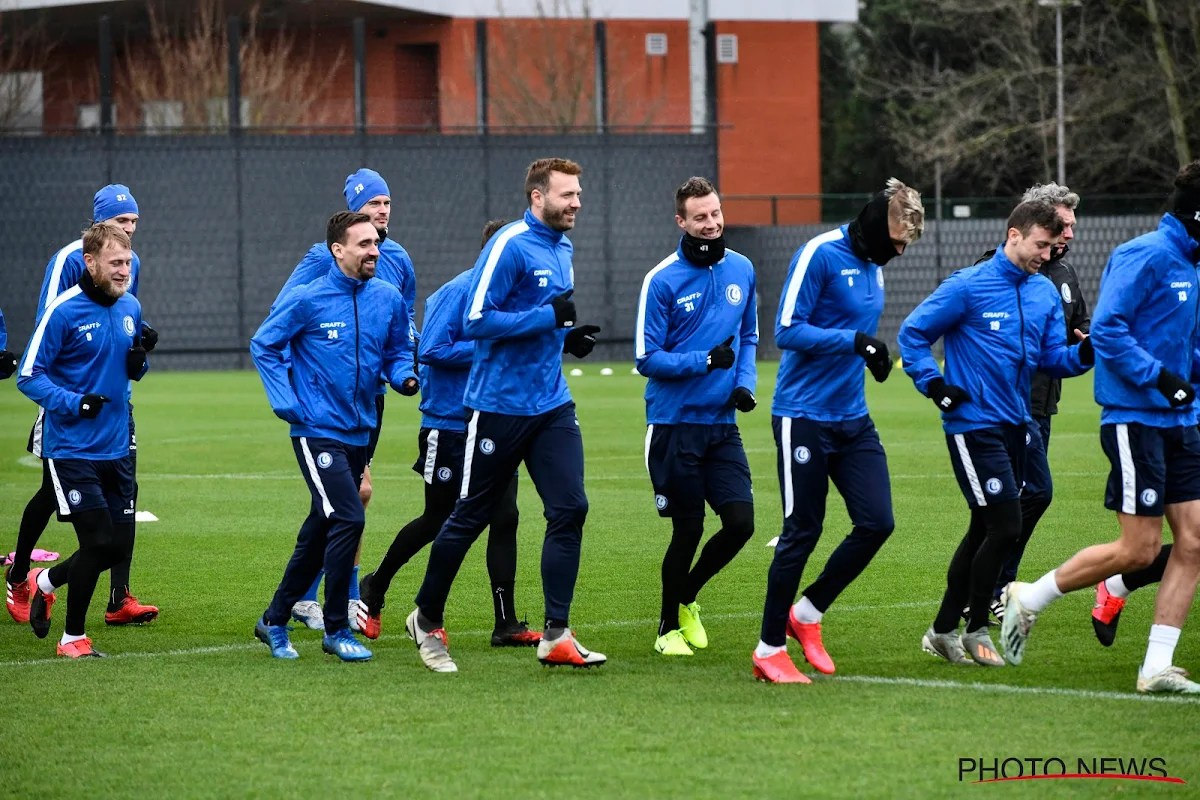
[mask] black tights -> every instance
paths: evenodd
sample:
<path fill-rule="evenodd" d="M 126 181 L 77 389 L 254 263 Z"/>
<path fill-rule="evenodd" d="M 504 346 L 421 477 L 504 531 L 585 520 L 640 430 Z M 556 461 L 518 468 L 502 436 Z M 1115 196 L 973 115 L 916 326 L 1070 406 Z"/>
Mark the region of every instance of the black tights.
<path fill-rule="evenodd" d="M 672 538 L 663 560 L 661 572 L 663 589 L 659 635 L 679 628 L 678 606 L 693 603 L 705 584 L 731 561 L 750 539 L 754 531 L 754 509 L 751 503 L 733 502 L 725 505 L 717 512 L 723 525 L 704 547 L 694 567 L 692 562 L 703 534 L 703 518 L 672 519 Z"/>

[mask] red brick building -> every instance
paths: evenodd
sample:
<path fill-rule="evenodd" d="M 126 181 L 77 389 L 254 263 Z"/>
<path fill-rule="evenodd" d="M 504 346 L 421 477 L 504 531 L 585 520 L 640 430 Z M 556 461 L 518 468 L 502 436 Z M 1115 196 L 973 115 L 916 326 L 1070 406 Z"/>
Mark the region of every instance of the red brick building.
<path fill-rule="evenodd" d="M 227 124 L 226 16 L 237 15 L 242 23 L 242 123 L 253 128 L 353 128 L 356 111 L 355 48 L 351 20 L 362 18 L 365 24 L 365 125 L 373 132 L 442 132 L 446 134 L 527 130 L 687 131 L 700 122 L 717 123 L 720 190 L 726 195 L 820 194 L 818 21 L 854 21 L 856 0 L 593 0 L 586 12 L 577 0 L 262 0 L 257 6 L 245 0 L 171 0 L 151 16 L 145 0 L 9 0 L 0 16 L 3 28 L 40 31 L 41 44 L 22 67 L 0 59 L 0 82 L 22 81 L 28 92 L 20 110 L 25 126 L 61 134 L 99 125 L 99 22 L 106 15 L 111 32 L 113 121 L 118 132 L 172 133 L 207 124 L 216 130 Z M 713 41 L 697 50 L 690 47 L 689 5 L 706 5 Z M 769 222 L 769 203 L 746 201 L 726 209 L 731 222 Z M 790 203 L 782 223 L 815 220 L 820 206 Z M 208 39 L 211 52 L 179 47 L 179 36 Z M 692 72 L 697 54 L 712 74 L 697 84 Z M 195 33 L 204 8 L 210 24 L 204 35 Z M 695 107 L 715 109 L 716 119 L 695 116 Z"/>

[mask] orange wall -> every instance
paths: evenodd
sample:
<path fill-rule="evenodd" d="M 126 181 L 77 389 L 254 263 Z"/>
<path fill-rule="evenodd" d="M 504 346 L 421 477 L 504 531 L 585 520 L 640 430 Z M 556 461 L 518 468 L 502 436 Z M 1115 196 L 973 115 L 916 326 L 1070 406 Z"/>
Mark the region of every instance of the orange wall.
<path fill-rule="evenodd" d="M 731 224 L 767 224 L 772 220 L 770 201 L 738 201 L 733 195 L 820 194 L 818 38 L 816 23 L 721 22 L 717 31 L 739 36 L 739 63 L 717 66 L 719 174 L 717 178 Z M 686 21 L 608 21 L 609 119 L 612 126 L 652 126 L 685 131 L 690 124 L 690 91 Z M 544 73 L 550 64 L 577 72 L 574 124 L 587 128 L 595 124 L 591 24 L 584 21 L 494 20 L 488 21 L 490 117 L 493 125 L 502 124 L 501 105 L 506 103 L 509 118 L 524 92 L 532 98 L 524 101 L 533 111 L 527 125 L 542 119 L 548 91 Z M 367 28 L 368 124 L 384 128 L 401 120 L 397 99 L 397 46 L 404 44 L 437 44 L 439 113 L 443 130 L 472 131 L 476 123 L 475 20 L 455 19 L 394 23 Z M 314 63 L 316 75 L 334 75 L 309 114 L 311 124 L 353 125 L 353 42 L 348 24 L 298 33 L 297 56 Z M 58 48 L 54 65 L 44 73 L 46 129 L 74 127 L 77 103 L 97 102 L 96 46 L 85 44 Z M 819 220 L 819 201 L 783 200 L 777 204 L 776 219 L 781 224 Z M 142 115 L 119 84 L 114 89 L 120 127 L 140 125 Z M 644 53 L 646 33 L 667 34 L 667 56 L 653 57 Z M 559 112 L 555 120 L 562 124 L 570 115 Z M 122 59 L 119 43 L 115 63 Z"/>
<path fill-rule="evenodd" d="M 820 194 L 819 60 L 817 23 L 805 22 L 722 22 L 717 24 L 717 33 L 738 35 L 739 62 L 718 66 L 719 158 L 719 186 L 723 195 L 752 194 Z M 762 224 L 771 222 L 769 201 L 724 203 L 729 224 Z M 778 204 L 780 224 L 820 221 L 819 201 L 786 201 Z"/>

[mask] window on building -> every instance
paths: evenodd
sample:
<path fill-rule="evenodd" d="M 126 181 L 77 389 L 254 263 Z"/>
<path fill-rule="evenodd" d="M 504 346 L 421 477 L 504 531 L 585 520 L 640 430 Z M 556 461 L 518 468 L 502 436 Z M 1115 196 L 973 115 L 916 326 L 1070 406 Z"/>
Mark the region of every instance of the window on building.
<path fill-rule="evenodd" d="M 667 35 L 664 33 L 648 33 L 645 38 L 646 55 L 651 56 L 667 56 Z"/>
<path fill-rule="evenodd" d="M 41 71 L 26 71 L 0 73 L 0 130 L 7 133 L 30 134 L 38 134 L 42 132 L 44 116 L 43 93 L 43 77 Z"/>
<path fill-rule="evenodd" d="M 209 98 L 206 107 L 206 121 L 210 128 L 222 130 L 228 129 L 229 124 L 228 115 L 229 101 L 227 97 Z M 250 111 L 250 98 L 242 97 L 239 106 L 240 124 L 242 128 L 251 126 Z"/>
<path fill-rule="evenodd" d="M 92 104 L 79 104 L 77 107 L 77 128 L 81 130 L 99 130 L 100 126 L 100 106 L 97 102 Z M 117 122 L 117 106 L 114 102 L 112 106 L 112 123 L 115 128 Z"/>
<path fill-rule="evenodd" d="M 181 128 L 183 124 L 183 105 L 181 101 L 164 100 L 160 101 L 147 101 L 143 103 L 143 117 L 142 121 L 144 132 L 149 133 L 160 133 Z"/>
<path fill-rule="evenodd" d="M 716 59 L 718 64 L 734 64 L 738 63 L 738 38 L 736 34 L 718 34 L 716 44 Z"/>

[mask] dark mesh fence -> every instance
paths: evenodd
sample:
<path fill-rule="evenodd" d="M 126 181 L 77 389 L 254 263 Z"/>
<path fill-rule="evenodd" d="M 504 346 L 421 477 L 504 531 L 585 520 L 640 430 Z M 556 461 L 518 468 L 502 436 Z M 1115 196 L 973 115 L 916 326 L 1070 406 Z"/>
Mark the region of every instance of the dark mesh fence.
<path fill-rule="evenodd" d="M 345 207 L 342 191 L 345 176 L 364 165 L 378 170 L 388 182 L 393 198 L 392 235 L 413 255 L 418 281 L 418 319 L 426 296 L 476 260 L 482 223 L 493 218 L 515 219 L 525 210 L 524 173 L 531 160 L 551 155 L 572 158 L 583 165 L 583 207 L 574 233 L 576 294 L 581 317 L 604 327 L 603 337 L 615 340 L 597 352 L 601 357 L 626 358 L 630 354 L 637 299 L 643 275 L 674 248 L 673 189 L 692 175 L 715 175 L 715 143 L 711 136 L 649 134 L 641 135 L 498 136 L 248 136 L 238 139 L 222 136 L 0 138 L 0 170 L 6 190 L 0 194 L 0 228 L 8 249 L 0 273 L 5 288 L 1 302 L 14 349 L 22 349 L 32 331 L 36 302 L 47 262 L 59 248 L 76 238 L 90 217 L 92 194 L 108 182 L 129 184 L 139 203 L 142 218 L 133 243 L 142 263 L 139 292 L 147 320 L 159 329 L 163 340 L 155 356 L 155 368 L 197 369 L 250 367 L 247 344 L 288 275 L 313 242 L 322 240 L 328 216 Z"/>
<path fill-rule="evenodd" d="M 0 267 L 1 299 L 13 349 L 22 349 L 31 332 L 38 293 L 47 262 L 60 247 L 76 238 L 90 216 L 92 193 L 109 181 L 129 184 L 143 212 L 134 244 L 143 264 L 139 293 L 147 317 L 163 334 L 154 368 L 249 368 L 247 344 L 291 270 L 313 242 L 322 240 L 328 215 L 344 207 L 343 178 L 364 164 L 380 171 L 390 184 L 393 201 L 392 233 L 412 254 L 418 278 L 418 318 L 425 297 L 476 260 L 482 223 L 491 218 L 515 219 L 524 211 L 523 177 L 534 158 L 558 154 L 583 164 L 583 208 L 574 232 L 576 295 L 581 317 L 604 328 L 597 357 L 632 361 L 632 337 L 641 282 L 646 272 L 674 249 L 679 234 L 673 220 L 673 189 L 690 176 L 716 174 L 715 144 L 712 136 L 637 134 L 548 136 L 185 136 L 0 138 L 0 229 L 8 250 Z M 928 223 L 924 237 L 886 267 L 887 302 L 880 336 L 893 344 L 902 320 L 944 277 L 996 245 L 1004 235 L 1003 219 L 962 219 Z M 729 245 L 754 260 L 759 276 L 762 358 L 777 358 L 772 331 L 788 263 L 795 250 L 832 224 L 729 228 Z M 1157 226 L 1156 216 L 1083 216 L 1069 257 L 1080 274 L 1086 297 L 1093 304 L 1106 258 L 1117 244 Z"/>
<path fill-rule="evenodd" d="M 879 334 L 896 353 L 895 340 L 900 326 L 909 313 L 950 273 L 974 263 L 983 253 L 1002 243 L 1005 233 L 1005 219 L 934 220 L 927 222 L 923 237 L 885 267 L 886 303 Z M 778 352 L 773 345 L 774 321 L 791 257 L 806 241 L 834 227 L 830 223 L 781 227 L 751 227 L 731 228 L 727 235 L 729 245 L 753 260 L 758 276 L 761 328 L 760 358 L 778 358 Z M 1110 253 L 1118 244 L 1157 227 L 1159 216 L 1082 216 L 1067 258 L 1077 271 L 1090 309 L 1094 305 L 1101 275 Z"/>

